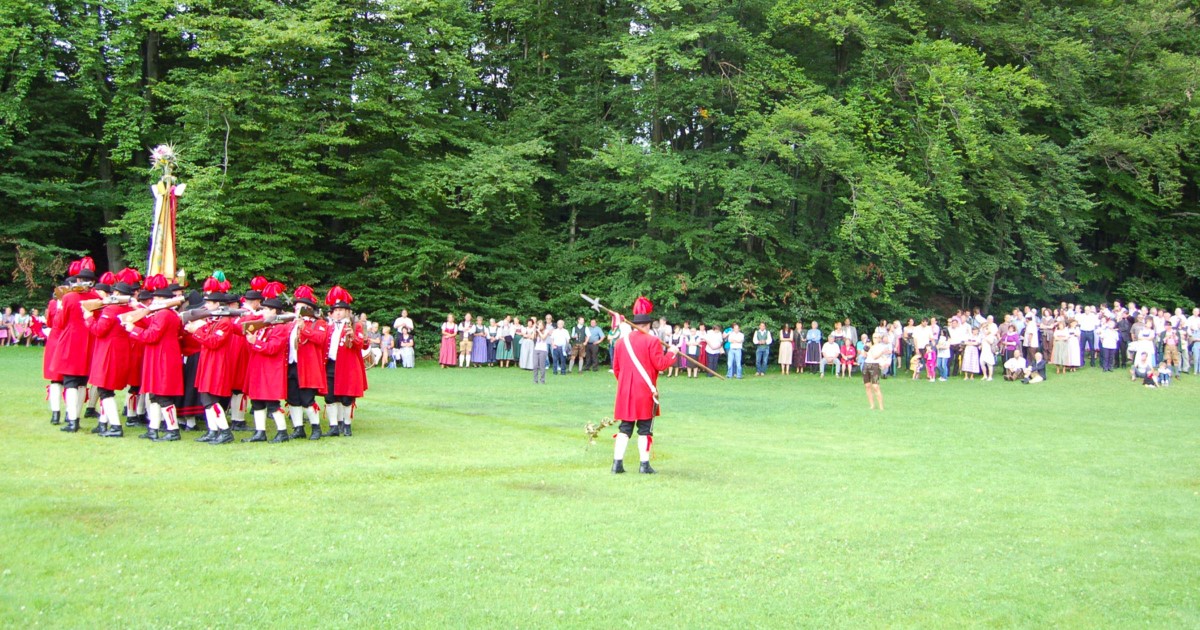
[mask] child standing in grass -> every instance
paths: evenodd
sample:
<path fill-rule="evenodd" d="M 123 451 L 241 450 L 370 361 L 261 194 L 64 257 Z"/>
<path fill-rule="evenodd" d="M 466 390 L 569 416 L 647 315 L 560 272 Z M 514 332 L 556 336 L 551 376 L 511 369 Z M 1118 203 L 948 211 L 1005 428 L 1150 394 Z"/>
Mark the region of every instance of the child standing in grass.
<path fill-rule="evenodd" d="M 943 381 L 947 381 L 949 373 L 949 365 L 951 354 L 949 335 L 943 332 L 939 338 L 937 345 L 936 359 L 939 376 L 939 380 Z"/>
<path fill-rule="evenodd" d="M 924 354 L 925 368 L 928 379 L 932 383 L 935 379 L 935 368 L 937 360 L 937 353 L 932 344 L 926 345 Z"/>

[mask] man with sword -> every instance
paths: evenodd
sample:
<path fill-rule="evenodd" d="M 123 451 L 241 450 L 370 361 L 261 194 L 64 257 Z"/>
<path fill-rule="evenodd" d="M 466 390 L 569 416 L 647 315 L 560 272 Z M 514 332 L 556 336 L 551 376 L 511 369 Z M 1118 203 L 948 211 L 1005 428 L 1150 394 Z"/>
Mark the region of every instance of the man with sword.
<path fill-rule="evenodd" d="M 613 343 L 613 371 L 617 381 L 614 417 L 620 424 L 614 448 L 613 474 L 624 473 L 623 460 L 628 443 L 636 426 L 640 461 L 639 472 L 645 474 L 655 473 L 649 462 L 653 437 L 652 428 L 653 420 L 659 413 L 656 382 L 659 372 L 668 368 L 677 358 L 678 348 L 669 345 L 664 354 L 662 341 L 650 333 L 653 304 L 644 297 L 639 297 L 633 307 L 632 328 Z M 595 308 L 599 308 L 599 301 L 589 300 Z"/>

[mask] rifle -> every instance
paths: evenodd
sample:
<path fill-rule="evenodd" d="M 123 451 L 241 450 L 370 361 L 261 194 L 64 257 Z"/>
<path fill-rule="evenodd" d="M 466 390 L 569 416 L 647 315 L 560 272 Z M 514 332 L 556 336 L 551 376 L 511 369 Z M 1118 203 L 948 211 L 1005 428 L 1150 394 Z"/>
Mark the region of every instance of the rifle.
<path fill-rule="evenodd" d="M 242 322 L 243 332 L 247 334 L 254 333 L 263 328 L 270 326 L 287 323 L 296 320 L 296 315 L 292 313 L 281 313 L 272 317 L 268 317 L 261 319 Z"/>
<path fill-rule="evenodd" d="M 131 300 L 130 296 L 118 295 L 112 295 L 103 299 L 94 299 L 84 300 L 79 303 L 83 309 L 92 312 L 102 309 L 104 306 L 116 304 L 129 304 Z"/>
<path fill-rule="evenodd" d="M 66 294 L 74 292 L 78 293 L 87 291 L 90 287 L 83 285 L 75 285 L 71 286 L 61 285 L 54 288 L 54 299 L 62 299 Z"/>
<path fill-rule="evenodd" d="M 184 302 L 186 298 L 180 297 L 174 297 L 160 304 L 137 309 L 121 315 L 119 317 L 123 325 L 138 322 L 154 312 L 166 309 L 172 309 Z"/>
<path fill-rule="evenodd" d="M 590 304 L 593 309 L 598 312 L 606 312 L 614 316 L 619 316 L 622 320 L 629 321 L 624 315 L 616 312 L 602 305 L 598 299 L 593 298 L 581 293 L 581 297 Z M 691 357 L 686 352 L 681 350 L 679 353 L 688 363 L 724 381 L 725 377 L 712 370 L 702 363 Z M 652 334 L 651 336 L 657 340 L 664 349 L 668 347 L 668 344 Z M 639 329 L 633 328 L 637 333 Z"/>

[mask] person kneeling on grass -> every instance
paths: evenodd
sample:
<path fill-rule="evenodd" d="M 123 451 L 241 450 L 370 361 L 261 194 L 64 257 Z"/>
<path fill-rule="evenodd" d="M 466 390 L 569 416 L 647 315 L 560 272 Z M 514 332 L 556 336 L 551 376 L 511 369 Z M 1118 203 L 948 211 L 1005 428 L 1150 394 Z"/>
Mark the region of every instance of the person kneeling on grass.
<path fill-rule="evenodd" d="M 1018 353 L 1014 355 L 1004 363 L 1005 373 L 1004 377 L 1006 381 L 1014 381 L 1023 379 L 1027 365 L 1024 356 Z"/>

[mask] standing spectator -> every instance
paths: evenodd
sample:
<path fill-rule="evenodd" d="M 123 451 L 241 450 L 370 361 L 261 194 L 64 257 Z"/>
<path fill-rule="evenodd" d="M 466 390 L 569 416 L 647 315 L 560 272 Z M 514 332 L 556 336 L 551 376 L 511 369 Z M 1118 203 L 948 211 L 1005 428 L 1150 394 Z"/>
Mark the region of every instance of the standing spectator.
<path fill-rule="evenodd" d="M 765 376 L 769 363 L 770 352 L 773 339 L 771 332 L 768 330 L 765 322 L 760 322 L 759 326 L 754 334 L 753 341 L 756 347 L 756 376 Z"/>
<path fill-rule="evenodd" d="M 383 359 L 386 363 L 386 367 L 390 369 L 396 368 L 396 362 L 397 356 L 395 344 L 395 340 L 392 334 L 392 328 L 388 326 L 383 326 L 380 342 L 380 348 Z"/>
<path fill-rule="evenodd" d="M 537 331 L 537 321 L 533 318 L 529 318 L 526 323 L 519 332 L 520 338 L 520 352 L 518 360 L 518 365 L 521 369 L 530 370 L 535 370 L 535 351 Z"/>
<path fill-rule="evenodd" d="M 981 339 L 980 350 L 980 363 L 982 378 L 985 381 L 991 381 L 993 377 L 994 367 L 999 346 L 999 338 L 995 329 L 994 325 L 989 326 L 985 324 L 985 329 Z"/>
<path fill-rule="evenodd" d="M 410 369 L 415 367 L 415 340 L 409 329 L 401 329 L 397 342 L 398 349 L 397 352 L 401 363 L 401 367 Z"/>
<path fill-rule="evenodd" d="M 806 343 L 805 347 L 804 364 L 797 369 L 802 373 L 805 367 L 810 365 L 817 366 L 821 363 L 821 351 L 822 333 L 816 321 L 811 321 L 811 327 L 806 333 L 805 339 Z"/>
<path fill-rule="evenodd" d="M 739 324 L 735 322 L 726 336 L 729 345 L 727 359 L 727 378 L 733 378 L 742 379 L 743 373 L 743 348 L 745 335 L 741 332 Z"/>
<path fill-rule="evenodd" d="M 981 363 L 980 350 L 982 342 L 980 337 L 978 328 L 973 328 L 964 341 L 963 348 L 961 371 L 964 375 L 964 380 L 974 380 L 975 375 L 981 372 Z M 964 323 L 963 327 L 967 327 Z"/>
<path fill-rule="evenodd" d="M 486 365 L 490 363 L 489 359 L 488 342 L 488 328 L 484 323 L 481 315 L 476 321 L 471 339 L 471 350 L 470 359 L 473 364 L 478 365 Z"/>
<path fill-rule="evenodd" d="M 844 338 L 850 341 L 852 345 L 855 344 L 858 339 L 858 332 L 855 326 L 851 322 L 850 318 L 846 317 L 842 325 L 842 330 Z"/>
<path fill-rule="evenodd" d="M 1109 372 L 1113 371 L 1120 341 L 1120 334 L 1114 321 L 1108 321 L 1101 324 L 1099 338 L 1101 357 L 1101 367 L 1103 372 Z"/>
<path fill-rule="evenodd" d="M 1181 366 L 1181 354 L 1179 349 L 1180 339 L 1178 332 L 1169 324 L 1167 324 L 1163 335 L 1163 361 L 1169 367 L 1174 369 L 1176 373 L 1180 372 Z"/>
<path fill-rule="evenodd" d="M 1079 323 L 1082 358 L 1086 360 L 1090 359 L 1090 367 L 1095 367 L 1097 363 L 1097 357 L 1100 349 L 1097 343 L 1096 332 L 1099 326 L 1099 318 L 1094 307 L 1090 305 L 1085 307 L 1082 313 L 1077 315 L 1076 319 Z"/>
<path fill-rule="evenodd" d="M 718 368 L 720 356 L 724 353 L 723 344 L 724 339 L 722 333 L 718 327 L 714 326 L 707 331 L 705 338 L 705 342 L 706 364 L 709 369 L 714 371 Z"/>
<path fill-rule="evenodd" d="M 807 350 L 804 328 L 802 322 L 797 321 L 793 329 L 795 333 L 796 339 L 793 350 L 793 359 L 792 363 L 798 374 L 803 372 Z"/>
<path fill-rule="evenodd" d="M 497 341 L 496 358 L 499 365 L 504 368 L 509 367 L 515 356 L 515 345 L 514 318 L 511 316 L 508 316 L 497 325 Z"/>
<path fill-rule="evenodd" d="M 458 327 L 458 367 L 471 368 L 474 327 L 472 313 L 466 313 L 463 320 L 462 325 Z"/>
<path fill-rule="evenodd" d="M 786 322 L 780 332 L 780 342 L 778 360 L 783 375 L 788 375 L 793 362 L 793 357 L 795 342 L 795 331 Z"/>
<path fill-rule="evenodd" d="M 684 343 L 685 347 L 681 349 L 694 361 L 687 364 L 687 373 L 689 378 L 697 378 L 699 369 L 696 365 L 700 362 L 700 349 L 702 340 L 705 333 L 703 324 L 699 329 L 690 329 L 685 325 Z"/>
<path fill-rule="evenodd" d="M 498 348 L 500 341 L 500 328 L 495 318 L 491 318 L 485 331 L 487 342 L 487 363 L 490 365 L 496 365 L 498 358 Z"/>
<path fill-rule="evenodd" d="M 584 317 L 578 317 L 575 325 L 571 328 L 570 333 L 571 343 L 567 368 L 568 373 L 578 364 L 578 373 L 582 373 L 584 369 L 588 332 Z"/>
<path fill-rule="evenodd" d="M 1073 319 L 1068 322 L 1067 332 L 1068 334 L 1067 357 L 1067 366 L 1070 372 L 1074 372 L 1083 364 L 1082 357 L 1080 339 L 1080 331 L 1078 321 Z"/>
<path fill-rule="evenodd" d="M 456 349 L 457 327 L 453 314 L 448 314 L 445 322 L 441 327 L 441 343 L 439 351 L 439 363 L 443 369 L 457 365 Z"/>
<path fill-rule="evenodd" d="M 943 331 L 938 339 L 936 350 L 936 356 L 938 375 L 940 381 L 947 381 L 949 376 L 949 363 L 951 355 L 949 335 L 948 331 Z"/>
<path fill-rule="evenodd" d="M 1192 314 L 1186 321 L 1188 342 L 1190 346 L 1190 361 L 1193 374 L 1200 374 L 1200 306 L 1193 309 Z"/>
<path fill-rule="evenodd" d="M 394 334 L 399 335 L 404 330 L 408 330 L 410 333 L 416 329 L 413 320 L 408 315 L 408 311 L 402 308 L 401 315 L 395 319 L 392 328 Z"/>
<path fill-rule="evenodd" d="M 567 375 L 567 359 L 570 353 L 571 341 L 570 333 L 566 329 L 564 325 L 564 321 L 559 319 L 550 335 L 550 349 L 553 367 L 553 373 L 556 375 Z"/>
<path fill-rule="evenodd" d="M 598 326 L 597 320 L 592 319 L 586 330 L 586 342 L 584 353 L 584 370 L 598 371 L 598 352 L 600 343 L 603 341 L 605 336 L 602 328 Z"/>
<path fill-rule="evenodd" d="M 533 350 L 533 379 L 535 384 L 545 384 L 547 359 L 550 333 L 547 329 L 544 322 L 538 321 L 534 327 L 532 332 Z"/>

